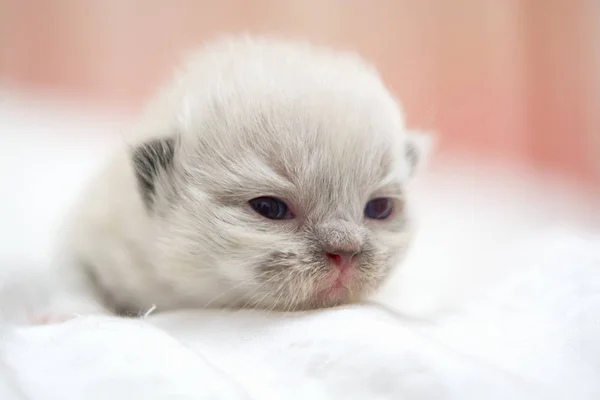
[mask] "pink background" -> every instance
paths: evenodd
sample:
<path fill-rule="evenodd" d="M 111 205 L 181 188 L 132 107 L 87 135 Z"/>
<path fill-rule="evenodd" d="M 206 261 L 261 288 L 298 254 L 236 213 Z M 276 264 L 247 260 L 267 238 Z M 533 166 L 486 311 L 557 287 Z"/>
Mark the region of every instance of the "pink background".
<path fill-rule="evenodd" d="M 384 0 L 225 1 L 184 0 L 0 0 L 0 76 L 9 86 L 37 90 L 53 91 L 119 109 L 137 111 L 142 102 L 167 75 L 184 51 L 219 33 L 247 31 L 296 36 L 337 47 L 357 50 L 377 65 L 388 84 L 404 103 L 410 126 L 435 129 L 439 134 L 441 152 L 468 151 L 484 157 L 518 161 L 540 170 L 573 179 L 588 187 L 599 185 L 600 133 L 600 2 L 580 0 Z"/>

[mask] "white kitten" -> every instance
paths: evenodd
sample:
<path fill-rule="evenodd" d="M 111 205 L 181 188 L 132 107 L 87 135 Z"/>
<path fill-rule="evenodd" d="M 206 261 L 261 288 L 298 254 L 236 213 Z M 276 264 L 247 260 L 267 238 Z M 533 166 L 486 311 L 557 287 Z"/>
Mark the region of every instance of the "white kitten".
<path fill-rule="evenodd" d="M 421 155 L 421 136 L 407 133 L 399 107 L 373 68 L 354 55 L 317 48 L 303 43 L 262 38 L 234 37 L 216 40 L 190 59 L 186 66 L 150 106 L 134 132 L 131 145 L 116 156 L 83 196 L 68 233 L 66 262 L 59 278 L 80 291 L 73 299 L 92 292 L 104 307 L 119 313 L 136 313 L 155 305 L 161 310 L 185 307 L 249 307 L 284 310 L 310 309 L 358 301 L 376 290 L 402 258 L 411 240 L 410 220 L 405 203 L 405 188 Z"/>

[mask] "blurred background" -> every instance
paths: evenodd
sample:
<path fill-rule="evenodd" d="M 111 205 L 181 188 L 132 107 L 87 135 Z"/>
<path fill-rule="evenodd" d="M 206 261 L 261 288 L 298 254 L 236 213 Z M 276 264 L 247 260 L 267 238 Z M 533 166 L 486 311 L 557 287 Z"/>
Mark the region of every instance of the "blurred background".
<path fill-rule="evenodd" d="M 179 61 L 183 52 L 220 33 L 256 32 L 303 38 L 338 48 L 356 50 L 378 67 L 388 85 L 403 103 L 410 127 L 433 129 L 439 134 L 439 154 L 470 154 L 479 158 L 518 165 L 574 183 L 577 188 L 588 192 L 600 186 L 600 119 L 598 108 L 600 97 L 600 2 L 592 0 L 381 0 L 377 1 L 355 0 L 253 0 L 183 0 L 167 1 L 145 0 L 0 0 L 0 90 L 66 98 L 128 114 L 137 113 L 146 99 Z"/>

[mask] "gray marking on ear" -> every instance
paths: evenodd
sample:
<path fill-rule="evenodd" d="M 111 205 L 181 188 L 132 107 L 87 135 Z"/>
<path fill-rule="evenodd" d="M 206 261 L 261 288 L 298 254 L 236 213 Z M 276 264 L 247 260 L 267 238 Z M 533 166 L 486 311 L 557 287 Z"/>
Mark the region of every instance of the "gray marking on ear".
<path fill-rule="evenodd" d="M 432 145 L 432 138 L 430 134 L 419 132 L 415 132 L 413 131 L 408 134 L 405 146 L 405 156 L 410 169 L 410 175 L 414 176 L 421 166 L 422 167 L 429 155 Z"/>
<path fill-rule="evenodd" d="M 140 193 L 147 207 L 151 209 L 156 192 L 156 180 L 160 174 L 168 173 L 172 167 L 175 150 L 175 139 L 171 137 L 151 140 L 140 145 L 135 148 L 132 155 L 132 159 Z"/>
<path fill-rule="evenodd" d="M 418 151 L 413 143 L 409 142 L 406 145 L 405 152 L 405 156 L 410 166 L 412 172 L 413 171 L 414 171 L 418 165 L 419 159 Z"/>

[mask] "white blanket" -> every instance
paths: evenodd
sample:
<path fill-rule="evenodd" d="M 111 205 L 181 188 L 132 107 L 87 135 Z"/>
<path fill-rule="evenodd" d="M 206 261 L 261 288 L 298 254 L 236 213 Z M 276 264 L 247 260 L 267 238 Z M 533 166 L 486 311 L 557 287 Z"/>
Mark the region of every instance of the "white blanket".
<path fill-rule="evenodd" d="M 0 343 L 0 399 L 46 400 L 51 399 L 494 399 L 600 399 L 600 238 L 597 231 L 575 222 L 577 216 L 567 212 L 557 193 L 552 191 L 553 207 L 542 207 L 531 195 L 519 203 L 515 193 L 505 193 L 500 202 L 497 188 L 484 188 L 459 180 L 437 179 L 436 189 L 423 192 L 420 205 L 422 231 L 405 265 L 380 295 L 378 303 L 298 314 L 203 310 L 151 315 L 143 320 L 83 317 L 59 325 L 31 327 L 21 325 L 29 307 L 45 300 L 35 283 L 60 215 L 81 180 L 101 156 L 98 145 L 88 146 L 64 133 L 65 116 L 36 118 L 16 112 L 17 103 L 9 102 L 0 113 L 0 149 L 4 210 L 0 214 L 0 267 L 0 304 L 3 310 Z M 41 210 L 36 200 L 43 196 L 48 209 Z M 87 129 L 79 120 L 70 130 Z M 57 186 L 66 188 L 58 193 L 46 189 Z M 544 200 L 549 192 L 535 191 Z"/>
<path fill-rule="evenodd" d="M 102 318 L 80 318 L 61 325 L 38 327 L 5 328 L 2 340 L 3 390 L 15 390 L 15 399 L 306 399 L 595 399 L 600 398 L 600 319 L 599 238 L 574 238 L 570 235 L 554 234 L 526 245 L 527 255 L 531 245 L 544 246 L 546 255 L 538 260 L 529 258 L 520 263 L 523 270 L 450 317 L 437 320 L 417 320 L 374 305 L 357 306 L 302 314 L 277 315 L 254 312 L 192 311 L 152 316 L 143 321 Z"/>

